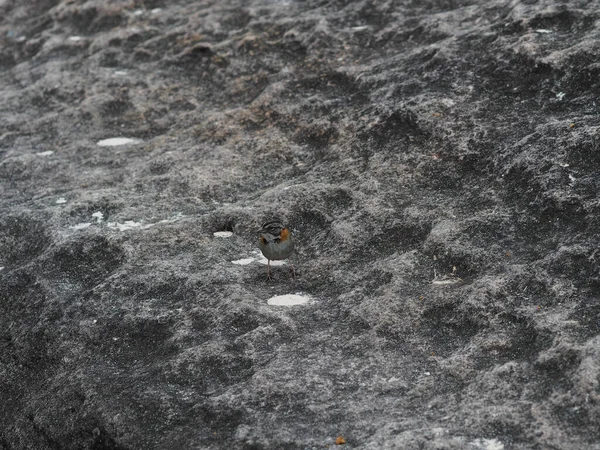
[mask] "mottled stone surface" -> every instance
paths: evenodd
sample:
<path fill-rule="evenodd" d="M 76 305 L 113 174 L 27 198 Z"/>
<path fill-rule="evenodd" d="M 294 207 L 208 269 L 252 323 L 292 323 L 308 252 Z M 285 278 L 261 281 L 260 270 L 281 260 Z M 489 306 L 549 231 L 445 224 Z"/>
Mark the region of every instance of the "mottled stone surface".
<path fill-rule="evenodd" d="M 338 436 L 346 438 L 345 449 L 600 449 L 600 149 L 598 97 L 600 90 L 600 5 L 594 1 L 522 0 L 325 1 L 0 0 L 0 449 L 332 449 Z M 297 279 L 290 279 L 286 266 L 274 266 L 271 284 L 256 249 L 256 228 L 274 216 L 286 221 L 295 231 Z M 311 299 L 297 306 L 269 305 L 268 299 L 293 294 Z"/>

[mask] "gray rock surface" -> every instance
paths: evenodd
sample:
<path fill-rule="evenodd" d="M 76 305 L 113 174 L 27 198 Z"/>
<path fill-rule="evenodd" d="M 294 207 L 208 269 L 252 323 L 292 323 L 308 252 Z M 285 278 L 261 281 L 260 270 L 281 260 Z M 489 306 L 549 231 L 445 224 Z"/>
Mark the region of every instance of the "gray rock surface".
<path fill-rule="evenodd" d="M 600 144 L 597 97 L 600 90 L 600 5 L 595 1 L 522 0 L 325 1 L 0 0 L 0 449 L 333 449 L 337 436 L 344 436 L 347 449 L 600 449 Z M 288 222 L 295 231 L 297 279 L 289 278 L 286 267 L 276 266 L 271 284 L 256 252 L 256 228 L 274 216 Z M 311 301 L 290 307 L 267 304 L 270 297 L 298 293 Z M 111 138 L 133 139 L 124 145 L 98 145 Z"/>

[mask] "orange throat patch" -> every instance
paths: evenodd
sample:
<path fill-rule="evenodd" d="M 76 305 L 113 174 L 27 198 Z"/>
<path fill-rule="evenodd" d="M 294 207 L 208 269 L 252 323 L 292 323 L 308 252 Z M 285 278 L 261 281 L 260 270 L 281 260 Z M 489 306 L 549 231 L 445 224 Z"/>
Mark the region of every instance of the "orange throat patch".
<path fill-rule="evenodd" d="M 289 236 L 289 232 L 288 228 L 283 228 L 280 233 L 280 239 L 281 241 L 285 241 L 287 240 Z"/>
<path fill-rule="evenodd" d="M 266 241 L 264 237 L 262 236 L 261 235 L 259 239 L 261 244 L 266 245 Z"/>

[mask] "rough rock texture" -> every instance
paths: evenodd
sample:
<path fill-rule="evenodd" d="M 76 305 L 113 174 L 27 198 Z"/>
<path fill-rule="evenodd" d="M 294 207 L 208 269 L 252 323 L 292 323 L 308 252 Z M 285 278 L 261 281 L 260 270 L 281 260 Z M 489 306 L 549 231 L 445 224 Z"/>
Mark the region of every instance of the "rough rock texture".
<path fill-rule="evenodd" d="M 336 437 L 343 436 L 349 449 L 600 449 L 600 145 L 597 96 L 600 91 L 600 6 L 596 1 L 523 0 L 199 1 L 133 0 L 0 0 L 0 449 L 294 449 L 335 447 Z M 256 228 L 272 216 L 289 222 L 295 231 L 297 279 L 289 278 L 286 267 L 274 267 L 275 282 L 269 283 L 256 254 Z M 269 297 L 294 293 L 311 296 L 310 303 L 291 307 L 268 305 Z M 123 146 L 101 146 L 100 141 L 118 137 L 134 139 Z M 216 231 L 233 231 L 231 238 L 213 236 Z"/>

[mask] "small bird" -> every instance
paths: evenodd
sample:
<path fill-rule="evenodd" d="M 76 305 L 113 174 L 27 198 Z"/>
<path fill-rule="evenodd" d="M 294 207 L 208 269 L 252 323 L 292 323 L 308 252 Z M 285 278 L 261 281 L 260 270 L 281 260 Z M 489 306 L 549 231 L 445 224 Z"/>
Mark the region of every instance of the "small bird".
<path fill-rule="evenodd" d="M 289 258 L 293 252 L 294 248 L 294 244 L 292 234 L 289 229 L 278 220 L 275 220 L 264 223 L 258 231 L 259 235 L 259 247 L 263 255 L 268 261 L 268 269 L 267 280 L 271 281 L 270 260 L 283 260 Z M 295 272 L 294 267 L 290 262 L 290 271 L 295 278 Z"/>

